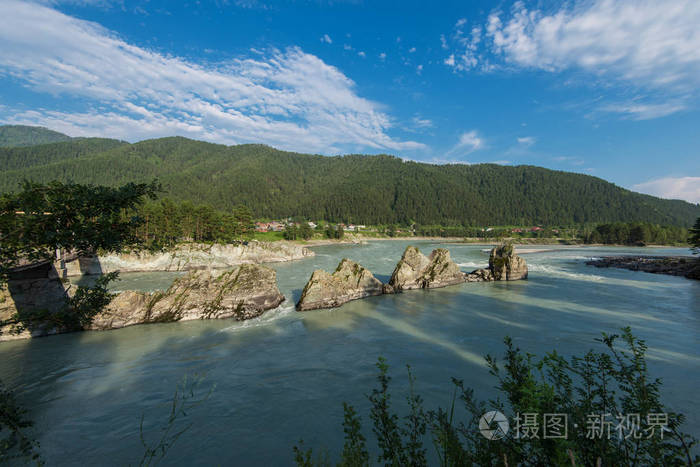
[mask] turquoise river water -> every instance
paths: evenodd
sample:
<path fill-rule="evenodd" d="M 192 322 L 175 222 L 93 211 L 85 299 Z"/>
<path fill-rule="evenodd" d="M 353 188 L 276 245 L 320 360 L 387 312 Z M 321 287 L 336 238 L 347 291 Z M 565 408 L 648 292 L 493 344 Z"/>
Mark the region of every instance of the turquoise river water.
<path fill-rule="evenodd" d="M 494 381 L 484 365 L 483 354 L 502 354 L 504 336 L 510 335 L 521 349 L 541 355 L 555 348 L 566 356 L 600 346 L 593 339 L 627 325 L 649 344 L 650 373 L 663 378 L 666 405 L 688 417 L 686 431 L 700 438 L 700 402 L 695 397 L 700 384 L 700 282 L 678 277 L 585 266 L 586 258 L 624 253 L 647 254 L 688 254 L 688 249 L 569 247 L 524 254 L 530 268 L 529 280 L 507 283 L 478 283 L 357 300 L 337 309 L 297 313 L 293 305 L 314 268 L 333 270 L 343 256 L 358 261 L 386 282 L 408 241 L 378 241 L 363 245 L 315 246 L 317 256 L 296 262 L 273 264 L 287 302 L 251 321 L 214 320 L 137 326 L 114 331 L 78 333 L 0 344 L 0 377 L 29 409 L 47 465 L 138 465 L 144 451 L 139 436 L 142 416 L 146 439 L 155 440 L 168 417 L 168 404 L 178 383 L 187 375 L 201 375 L 203 392 L 215 386 L 209 398 L 189 412 L 185 422 L 193 425 L 172 448 L 164 462 L 169 465 L 289 465 L 293 459 L 291 447 L 302 437 L 308 446 L 324 447 L 336 454 L 342 445 L 342 401 L 354 403 L 368 424 L 366 395 L 374 387 L 376 358 L 383 355 L 391 366 L 395 400 L 401 401 L 406 392 L 406 364 L 410 364 L 427 408 L 451 403 L 451 376 L 461 378 L 484 399 L 492 396 Z M 426 255 L 434 247 L 446 246 L 465 272 L 488 264 L 487 246 L 415 242 Z M 153 290 L 167 288 L 177 273 L 124 274 L 116 289 Z"/>

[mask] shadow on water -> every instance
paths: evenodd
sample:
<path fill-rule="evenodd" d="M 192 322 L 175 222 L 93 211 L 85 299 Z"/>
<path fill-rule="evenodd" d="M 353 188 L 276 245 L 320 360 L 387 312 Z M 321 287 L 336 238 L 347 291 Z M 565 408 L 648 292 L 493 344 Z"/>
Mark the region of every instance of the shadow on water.
<path fill-rule="evenodd" d="M 291 290 L 291 301 L 294 305 L 295 304 L 300 300 L 303 290 L 302 288 L 296 288 Z"/>
<path fill-rule="evenodd" d="M 376 278 L 385 284 L 387 284 L 389 281 L 391 277 L 391 275 L 389 274 L 374 274 L 375 278 Z"/>

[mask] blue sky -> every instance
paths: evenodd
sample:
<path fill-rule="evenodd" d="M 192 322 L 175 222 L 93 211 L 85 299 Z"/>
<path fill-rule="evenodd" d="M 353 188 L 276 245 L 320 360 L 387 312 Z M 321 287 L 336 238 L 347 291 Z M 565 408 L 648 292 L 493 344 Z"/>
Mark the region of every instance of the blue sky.
<path fill-rule="evenodd" d="M 282 149 L 325 154 L 356 153 L 389 153 L 408 159 L 437 163 L 470 163 L 529 164 L 596 175 L 633 190 L 700 203 L 700 4 L 697 0 L 637 1 L 610 0 L 513 2 L 436 2 L 208 0 L 175 2 L 162 0 L 1 0 L 0 5 L 0 122 L 42 125 L 75 136 L 107 136 L 133 141 L 175 134 L 225 144 L 260 142 Z"/>

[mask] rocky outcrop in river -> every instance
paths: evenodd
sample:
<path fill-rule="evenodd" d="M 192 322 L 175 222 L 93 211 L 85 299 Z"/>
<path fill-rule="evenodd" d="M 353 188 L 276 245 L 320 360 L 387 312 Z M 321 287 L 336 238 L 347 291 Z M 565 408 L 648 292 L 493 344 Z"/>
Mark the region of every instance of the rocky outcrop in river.
<path fill-rule="evenodd" d="M 526 279 L 528 274 L 528 269 L 525 260 L 516 254 L 513 245 L 509 243 L 505 243 L 492 249 L 489 258 L 489 266 L 488 270 L 477 270 L 471 273 L 467 279 L 469 282 L 480 281 L 494 281 L 505 280 L 509 281 Z"/>
<path fill-rule="evenodd" d="M 150 293 L 128 291 L 118 294 L 106 309 L 97 315 L 86 329 L 95 330 L 115 329 L 135 324 L 182 321 L 201 319 L 212 319 L 233 318 L 237 320 L 245 320 L 259 316 L 265 311 L 277 307 L 285 299 L 277 287 L 276 273 L 273 269 L 258 265 L 241 265 L 231 270 L 215 270 L 195 271 L 175 281 L 167 291 Z"/>
<path fill-rule="evenodd" d="M 253 264 L 290 261 L 314 256 L 314 252 L 300 245 L 284 242 L 265 242 L 251 241 L 246 243 L 232 244 L 189 244 L 179 245 L 175 249 L 161 252 L 147 252 L 99 255 L 94 257 L 82 258 L 65 263 L 65 276 L 77 276 L 85 274 L 103 274 L 115 271 L 125 272 L 185 271 L 189 270 L 227 268 L 242 264 Z"/>
<path fill-rule="evenodd" d="M 104 330 L 121 328 L 130 325 L 203 319 L 233 318 L 239 321 L 256 317 L 268 310 L 276 307 L 286 299 L 278 289 L 275 270 L 261 265 L 245 264 L 228 270 L 210 270 L 194 271 L 175 281 L 167 291 L 150 293 L 130 291 L 120 292 L 105 309 L 95 316 L 90 324 L 84 327 L 85 330 Z M 0 289 L 0 316 L 5 324 L 0 331 L 0 340 L 35 337 L 69 331 L 51 326 L 50 314 L 46 323 L 33 323 L 20 333 L 13 333 L 13 320 L 19 311 L 31 311 L 51 304 L 52 312 L 58 312 L 65 307 L 71 291 L 64 289 L 61 281 L 54 279 L 42 279 L 24 284 L 10 284 L 10 289 Z"/>
<path fill-rule="evenodd" d="M 457 264 L 452 261 L 448 250 L 442 248 L 434 250 L 429 257 L 424 256 L 415 246 L 408 246 L 404 252 L 401 259 L 397 264 L 392 274 L 387 291 L 399 292 L 405 290 L 424 288 L 438 288 L 465 282 L 465 276 Z"/>
<path fill-rule="evenodd" d="M 469 282 L 481 282 L 526 279 L 528 272 L 525 260 L 516 255 L 511 244 L 505 244 L 491 250 L 489 261 L 489 268 L 476 270 L 469 274 L 462 272 L 457 264 L 452 260 L 448 250 L 441 248 L 434 250 L 427 258 L 414 246 L 408 246 L 394 269 L 388 284 L 383 284 L 368 270 L 348 259 L 343 259 L 333 274 L 320 270 L 315 271 L 306 285 L 297 306 L 298 311 L 337 307 L 348 301 L 373 295 L 396 293 L 406 290 L 425 288 L 437 288 Z"/>
<path fill-rule="evenodd" d="M 509 243 L 505 243 L 492 249 L 489 258 L 489 265 L 488 269 L 479 269 L 465 275 L 466 282 L 476 282 L 499 281 L 505 280 L 508 281 L 526 279 L 528 275 L 528 270 L 526 261 L 515 253 L 513 245 Z"/>
<path fill-rule="evenodd" d="M 612 267 L 652 273 L 682 276 L 691 279 L 700 280 L 700 259 L 691 257 L 637 256 L 615 256 L 613 257 L 605 257 L 587 261 L 586 264 L 598 267 Z"/>
<path fill-rule="evenodd" d="M 383 294 L 383 283 L 374 277 L 370 271 L 357 263 L 348 259 L 342 259 L 335 271 L 331 274 L 323 270 L 315 270 L 304 288 L 300 299 L 296 306 L 298 311 L 303 311 L 322 308 L 330 308 L 337 307 L 349 301 L 370 296 Z"/>

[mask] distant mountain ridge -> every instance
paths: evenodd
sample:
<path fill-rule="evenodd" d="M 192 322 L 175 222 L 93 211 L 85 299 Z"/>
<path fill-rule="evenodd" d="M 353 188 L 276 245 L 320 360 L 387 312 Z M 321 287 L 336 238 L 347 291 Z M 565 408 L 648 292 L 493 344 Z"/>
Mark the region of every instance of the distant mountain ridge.
<path fill-rule="evenodd" d="M 71 137 L 61 133 L 41 127 L 18 125 L 4 125 L 0 127 L 0 147 L 23 147 L 71 140 Z"/>
<path fill-rule="evenodd" d="M 0 192 L 15 191 L 24 178 L 40 182 L 55 180 L 112 185 L 157 179 L 163 183 L 167 196 L 176 200 L 208 204 L 225 211 L 239 204 L 248 205 L 258 217 L 278 218 L 292 216 L 369 224 L 408 223 L 454 225 L 565 225 L 599 222 L 638 221 L 684 226 L 690 226 L 700 214 L 700 206 L 677 200 L 666 200 L 629 191 L 596 177 L 529 166 L 503 166 L 491 164 L 463 165 L 436 165 L 407 161 L 391 156 L 346 155 L 333 157 L 287 152 L 257 144 L 227 146 L 176 137 L 168 137 L 131 144 L 116 140 L 93 138 L 79 139 L 30 147 L 0 148 L 0 160 L 5 168 L 0 175 Z"/>

